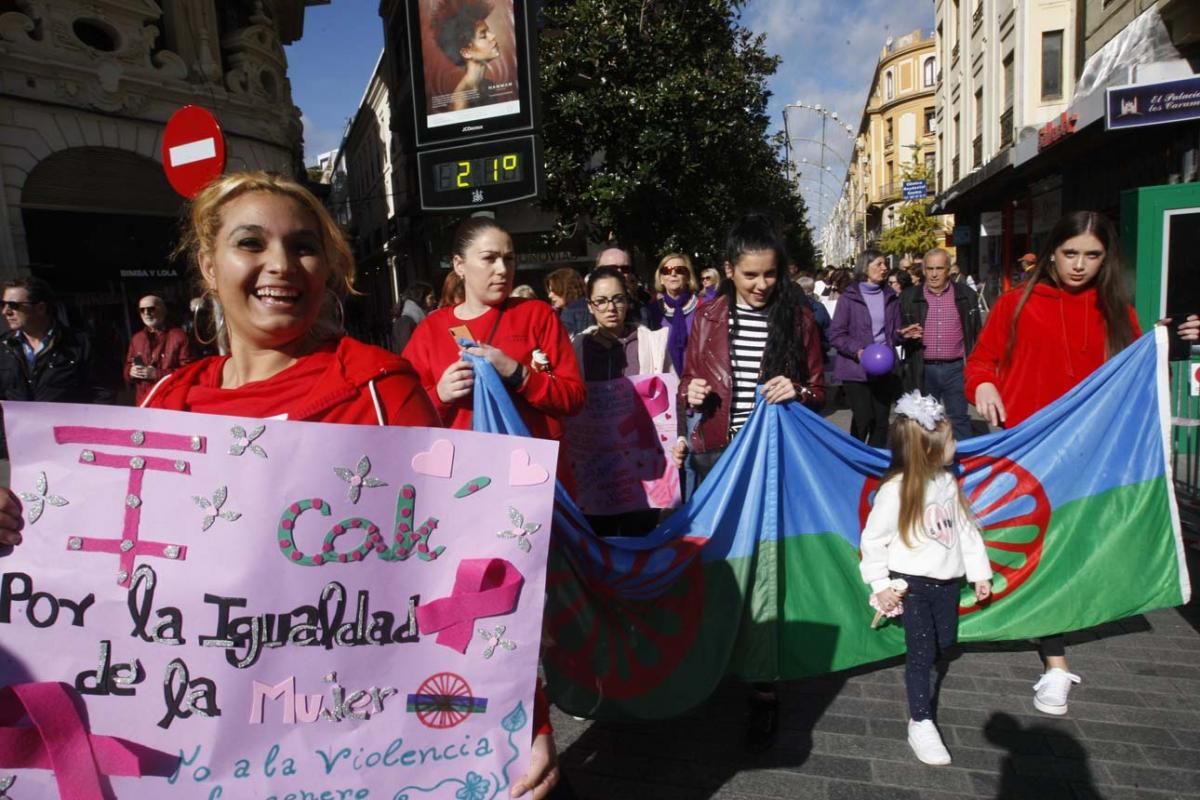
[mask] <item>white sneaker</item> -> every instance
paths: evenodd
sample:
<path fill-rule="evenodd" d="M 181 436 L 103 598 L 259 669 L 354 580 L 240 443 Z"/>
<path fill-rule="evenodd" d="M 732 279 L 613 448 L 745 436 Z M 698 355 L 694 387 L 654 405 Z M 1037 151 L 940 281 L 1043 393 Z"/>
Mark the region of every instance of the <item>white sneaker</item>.
<path fill-rule="evenodd" d="M 951 758 L 933 721 L 929 720 L 917 721 L 910 720 L 908 724 L 908 742 L 918 760 L 925 764 L 937 766 L 947 765 L 951 764 Z"/>
<path fill-rule="evenodd" d="M 1066 715 L 1068 708 L 1068 696 L 1072 683 L 1080 683 L 1081 678 L 1060 668 L 1051 668 L 1043 674 L 1035 685 L 1034 707 L 1038 710 L 1049 715 Z"/>

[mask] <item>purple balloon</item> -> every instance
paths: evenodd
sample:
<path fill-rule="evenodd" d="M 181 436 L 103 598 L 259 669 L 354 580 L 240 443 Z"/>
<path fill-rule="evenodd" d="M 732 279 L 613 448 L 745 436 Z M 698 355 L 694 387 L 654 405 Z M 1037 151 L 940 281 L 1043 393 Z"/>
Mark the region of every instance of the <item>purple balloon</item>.
<path fill-rule="evenodd" d="M 871 376 L 879 376 L 887 374 L 892 370 L 895 360 L 895 354 L 891 347 L 880 343 L 872 343 L 863 350 L 860 362 L 865 372 Z"/>

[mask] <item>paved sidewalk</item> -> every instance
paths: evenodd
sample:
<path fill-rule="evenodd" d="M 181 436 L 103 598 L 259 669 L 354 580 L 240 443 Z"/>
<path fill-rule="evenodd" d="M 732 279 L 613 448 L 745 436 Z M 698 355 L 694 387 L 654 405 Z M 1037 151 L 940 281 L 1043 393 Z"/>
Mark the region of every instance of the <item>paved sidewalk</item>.
<path fill-rule="evenodd" d="M 1031 687 L 1041 669 L 1031 644 L 973 646 L 951 663 L 940 693 L 939 725 L 955 763 L 948 767 L 926 767 L 915 760 L 906 742 L 902 661 L 885 662 L 872 668 L 781 686 L 783 718 L 778 745 L 769 753 L 753 757 L 743 752 L 744 690 L 732 683 L 686 718 L 662 722 L 627 724 L 579 722 L 555 710 L 553 717 L 565 773 L 581 800 L 672 800 L 792 798 L 935 800 L 962 797 L 1003 798 L 1200 798 L 1200 606 L 1154 612 L 1068 636 L 1070 665 L 1084 680 L 1071 694 L 1069 716 L 1055 719 L 1033 709 Z"/>
<path fill-rule="evenodd" d="M 916 761 L 907 744 L 902 660 L 889 661 L 854 671 L 781 686 L 782 722 L 777 746 L 767 754 L 752 757 L 744 752 L 745 689 L 732 682 L 684 719 L 633 724 L 579 722 L 554 710 L 553 716 L 564 772 L 580 800 L 758 800 L 773 798 L 827 800 L 946 800 L 963 797 L 1032 800 L 1064 798 L 1200 798 L 1200 605 L 1195 600 L 1188 607 L 1157 611 L 1068 636 L 1070 667 L 1084 679 L 1071 695 L 1069 716 L 1057 718 L 1038 713 L 1032 706 L 1032 687 L 1041 665 L 1030 642 L 970 646 L 951 663 L 940 693 L 939 725 L 955 763 L 948 767 L 927 767 Z M 1200 553 L 1190 550 L 1191 574 L 1200 578 Z"/>

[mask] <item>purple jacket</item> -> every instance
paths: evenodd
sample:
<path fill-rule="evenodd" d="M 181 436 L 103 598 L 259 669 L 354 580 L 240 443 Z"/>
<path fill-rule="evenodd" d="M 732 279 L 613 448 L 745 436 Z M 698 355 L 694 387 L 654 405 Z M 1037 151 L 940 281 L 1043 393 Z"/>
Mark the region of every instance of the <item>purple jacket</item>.
<path fill-rule="evenodd" d="M 829 341 L 836 351 L 833 373 L 835 379 L 846 381 L 866 382 L 868 377 L 856 358 L 859 351 L 874 342 L 870 314 L 858 283 L 856 282 L 847 287 L 840 295 L 828 332 Z M 884 315 L 884 328 L 891 346 L 899 345 L 900 310 L 898 296 L 889 286 L 883 285 L 882 290 L 885 298 Z"/>

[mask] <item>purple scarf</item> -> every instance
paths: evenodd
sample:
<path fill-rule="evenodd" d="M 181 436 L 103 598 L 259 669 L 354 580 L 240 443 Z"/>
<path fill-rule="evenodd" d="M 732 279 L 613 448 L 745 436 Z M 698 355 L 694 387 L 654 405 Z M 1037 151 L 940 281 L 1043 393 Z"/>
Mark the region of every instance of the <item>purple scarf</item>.
<path fill-rule="evenodd" d="M 690 291 L 685 291 L 677 299 L 664 292 L 659 297 L 664 306 L 664 316 L 669 328 L 667 349 L 677 374 L 682 374 L 684 357 L 690 330 L 689 320 L 697 305 L 696 300 Z"/>

